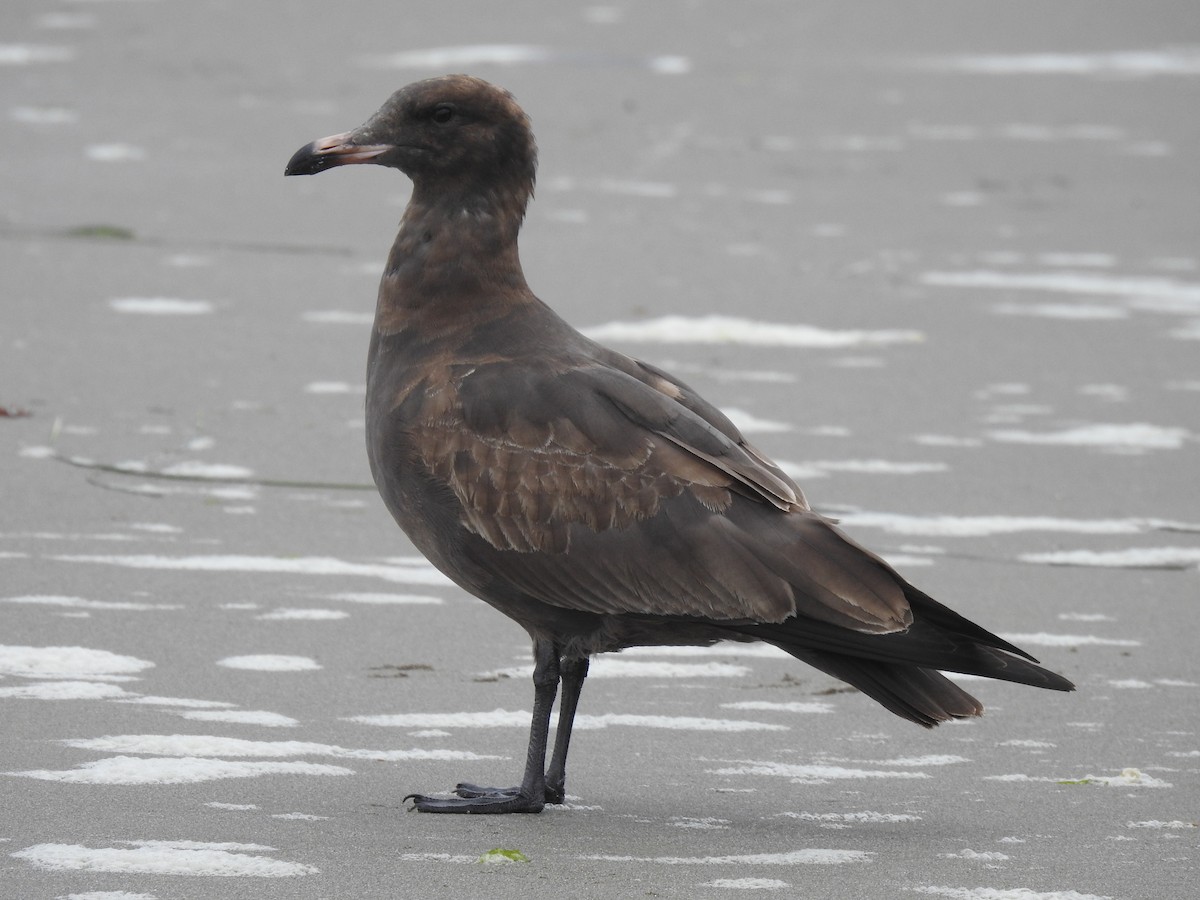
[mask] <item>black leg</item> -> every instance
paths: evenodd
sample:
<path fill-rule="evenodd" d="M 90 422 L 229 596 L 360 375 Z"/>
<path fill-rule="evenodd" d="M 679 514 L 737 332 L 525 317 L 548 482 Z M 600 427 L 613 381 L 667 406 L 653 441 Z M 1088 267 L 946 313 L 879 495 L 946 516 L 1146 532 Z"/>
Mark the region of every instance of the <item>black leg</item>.
<path fill-rule="evenodd" d="M 565 792 L 565 765 L 576 711 L 583 684 L 588 672 L 589 660 L 585 658 L 564 658 L 561 663 L 562 694 L 559 709 L 559 717 L 551 762 L 545 778 L 545 798 L 548 803 L 560 804 L 564 802 Z"/>
<path fill-rule="evenodd" d="M 558 649 L 550 641 L 534 640 L 534 703 L 525 770 L 520 788 L 515 791 L 482 789 L 469 785 L 460 785 L 455 798 L 436 798 L 414 794 L 404 798 L 413 800 L 417 810 L 424 812 L 449 813 L 536 813 L 541 811 L 546 801 L 546 779 L 544 771 L 550 716 L 560 677 Z M 560 722 L 559 735 L 563 731 Z"/>

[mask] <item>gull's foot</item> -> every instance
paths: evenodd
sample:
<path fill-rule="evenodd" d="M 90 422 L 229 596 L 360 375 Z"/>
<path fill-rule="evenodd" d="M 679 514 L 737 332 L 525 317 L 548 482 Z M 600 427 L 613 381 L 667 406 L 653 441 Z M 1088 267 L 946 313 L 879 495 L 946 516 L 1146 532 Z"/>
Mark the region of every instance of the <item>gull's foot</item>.
<path fill-rule="evenodd" d="M 439 798 L 416 794 L 408 795 L 404 800 L 413 800 L 415 810 L 432 813 L 480 814 L 540 813 L 546 803 L 542 797 L 532 798 L 521 793 L 519 789 L 481 789 L 474 786 L 460 785 L 456 792 L 460 796 L 449 798 Z"/>
<path fill-rule="evenodd" d="M 511 797 L 520 795 L 520 787 L 501 788 L 480 786 L 468 783 L 459 783 L 453 792 L 460 798 L 496 798 Z M 565 794 L 563 788 L 557 788 L 547 785 L 544 790 L 544 802 L 548 804 L 564 804 Z"/>

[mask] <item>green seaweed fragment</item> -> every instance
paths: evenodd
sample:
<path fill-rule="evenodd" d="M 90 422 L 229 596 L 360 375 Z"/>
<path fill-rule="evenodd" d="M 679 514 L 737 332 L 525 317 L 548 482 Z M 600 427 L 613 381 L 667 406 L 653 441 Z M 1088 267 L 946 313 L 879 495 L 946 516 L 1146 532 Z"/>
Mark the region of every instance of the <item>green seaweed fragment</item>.
<path fill-rule="evenodd" d="M 108 224 L 91 224 L 78 226 L 67 229 L 65 233 L 68 237 L 94 239 L 127 240 L 133 240 L 136 236 L 133 230 L 120 226 Z"/>
<path fill-rule="evenodd" d="M 494 863 L 529 862 L 529 859 L 520 851 L 515 849 L 493 848 L 480 856 L 477 862 L 490 864 Z"/>

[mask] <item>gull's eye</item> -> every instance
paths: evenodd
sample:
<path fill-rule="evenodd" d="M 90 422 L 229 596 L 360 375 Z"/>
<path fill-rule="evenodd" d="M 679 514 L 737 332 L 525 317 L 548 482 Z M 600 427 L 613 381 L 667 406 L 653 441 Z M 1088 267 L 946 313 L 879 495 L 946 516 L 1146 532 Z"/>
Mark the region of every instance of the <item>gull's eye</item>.
<path fill-rule="evenodd" d="M 431 114 L 432 121 L 439 124 L 445 124 L 451 121 L 455 115 L 455 108 L 449 104 L 443 103 L 434 107 Z"/>

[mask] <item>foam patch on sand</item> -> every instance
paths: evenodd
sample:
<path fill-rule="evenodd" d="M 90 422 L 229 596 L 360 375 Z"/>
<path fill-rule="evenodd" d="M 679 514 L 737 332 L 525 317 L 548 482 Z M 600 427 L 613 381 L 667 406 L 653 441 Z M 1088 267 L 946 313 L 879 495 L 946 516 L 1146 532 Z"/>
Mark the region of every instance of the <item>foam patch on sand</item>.
<path fill-rule="evenodd" d="M 832 704 L 822 701 L 793 701 L 785 702 L 763 701 L 741 701 L 721 704 L 721 708 L 738 710 L 755 711 L 777 711 L 795 714 L 820 714 L 834 712 L 835 708 Z"/>
<path fill-rule="evenodd" d="M 301 876 L 320 872 L 316 867 L 273 859 L 256 853 L 275 851 L 272 847 L 254 844 L 193 842 L 189 841 L 127 841 L 128 847 L 110 848 L 93 848 L 76 844 L 45 843 L 32 846 L 11 855 L 40 869 L 59 871 L 109 872 L 131 874 L 272 878 Z"/>
<path fill-rule="evenodd" d="M 440 597 L 424 595 L 360 592 L 342 592 L 328 596 L 328 599 L 371 605 L 442 605 L 445 601 Z"/>
<path fill-rule="evenodd" d="M 745 666 L 721 662 L 685 663 L 620 659 L 602 655 L 592 660 L 589 669 L 589 678 L 669 678 L 674 679 L 743 677 L 751 673 L 751 669 Z M 479 677 L 487 679 L 500 678 L 531 678 L 533 665 L 524 665 L 483 673 Z"/>
<path fill-rule="evenodd" d="M 267 727 L 295 727 L 300 724 L 298 720 L 278 713 L 260 710 L 190 710 L 177 713 L 186 719 L 196 721 L 204 721 L 251 725 Z"/>
<path fill-rule="evenodd" d="M 724 408 L 723 412 L 741 432 L 748 434 L 755 433 L 780 433 L 792 431 L 793 426 L 785 422 L 761 418 L 739 408 Z"/>
<path fill-rule="evenodd" d="M 376 68 L 460 71 L 481 66 L 539 65 L 576 61 L 578 55 L 539 45 L 511 44 L 480 44 L 431 48 L 398 52 L 387 55 L 363 57 L 362 64 Z M 674 55 L 655 55 L 646 57 L 633 57 L 628 61 L 657 74 L 685 74 L 691 70 L 691 62 L 687 57 Z"/>
<path fill-rule="evenodd" d="M 279 608 L 255 617 L 259 620 L 268 621 L 329 621 L 345 619 L 349 617 L 349 613 L 344 611 L 315 608 Z"/>
<path fill-rule="evenodd" d="M 278 672 L 291 671 L 308 671 L 322 669 L 321 665 L 315 661 L 307 657 L 287 655 L 269 655 L 265 654 L 228 657 L 217 661 L 217 665 L 229 668 L 246 670 Z"/>
<path fill-rule="evenodd" d="M 1075 519 L 1047 516 L 967 516 L 945 515 L 919 516 L 882 512 L 861 511 L 845 513 L 838 518 L 843 527 L 859 527 L 878 528 L 890 533 L 914 536 L 968 537 L 1029 532 L 1058 532 L 1082 534 L 1136 534 L 1156 530 L 1192 530 L 1200 526 L 1149 518 L 1103 519 Z"/>
<path fill-rule="evenodd" d="M 145 611 L 182 609 L 183 605 L 138 602 L 134 601 L 98 601 L 72 596 L 46 595 L 28 595 L 14 597 L 0 598 L 0 602 L 25 605 L 38 605 L 92 611 Z"/>
<path fill-rule="evenodd" d="M 1096 785 L 1117 787 L 1171 788 L 1172 784 L 1144 773 L 1135 767 L 1126 767 L 1119 774 L 1110 776 L 1099 776 L 1090 774 L 1080 777 L 1066 777 L 1060 778 L 1041 776 L 1032 776 L 1021 773 L 991 776 L 985 776 L 986 780 L 1006 782 L 1038 782 L 1065 785 Z"/>
<path fill-rule="evenodd" d="M 989 437 L 1000 442 L 1036 445 L 1086 447 L 1114 450 L 1134 451 L 1179 449 L 1191 435 L 1185 428 L 1161 426 L 1145 423 L 1124 424 L 1096 424 L 1046 432 L 1034 432 L 1017 429 L 996 430 L 989 432 Z"/>
<path fill-rule="evenodd" d="M 1052 52 L 1024 54 L 1000 54 L 966 55 L 922 60 L 920 66 L 932 69 L 992 75 L 1055 75 L 1140 77 L 1163 76 L 1200 76 L 1200 52 L 1194 48 L 1182 47 L 1168 50 L 1136 50 L 1092 53 Z"/>
<path fill-rule="evenodd" d="M 214 310 L 213 303 L 205 301 L 158 297 L 152 298 L 131 297 L 114 299 L 109 302 L 110 307 L 117 312 L 133 314 L 169 316 L 189 316 L 209 314 Z"/>
<path fill-rule="evenodd" d="M 354 770 L 339 766 L 301 762 L 247 762 L 185 757 L 174 759 L 127 757 L 122 756 L 82 764 L 74 769 L 62 770 L 31 770 L 3 772 L 4 775 L 65 783 L 103 785 L 189 784 L 234 778 L 246 778 L 280 774 L 317 775 L 350 775 Z"/>
<path fill-rule="evenodd" d="M 1129 639 L 1107 638 L 1089 635 L 1060 634 L 1040 632 L 1036 633 L 1006 633 L 1002 635 L 1004 639 L 1018 645 L 1030 645 L 1056 647 L 1070 647 L 1090 645 L 1095 646 L 1108 646 L 1131 647 L 1141 646 L 1141 641 Z"/>
<path fill-rule="evenodd" d="M 102 752 L 129 753 L 160 756 L 203 758 L 218 757 L 251 758 L 275 758 L 301 756 L 317 756 L 384 761 L 419 760 L 483 760 L 504 758 L 454 750 L 375 750 L 346 748 L 335 745 L 298 741 L 262 741 L 207 735 L 144 735 L 113 735 L 97 738 L 63 740 L 64 744 L 75 748 Z"/>
<path fill-rule="evenodd" d="M 710 882 L 702 883 L 700 887 L 710 887 L 737 890 L 783 890 L 791 887 L 790 883 L 778 879 L 760 878 L 732 878 L 728 879 L 716 879 Z"/>
<path fill-rule="evenodd" d="M 152 662 L 110 652 L 80 647 L 64 646 L 39 647 L 0 645 L 0 674 L 37 678 L 58 677 L 83 678 L 134 674 L 155 666 Z"/>
<path fill-rule="evenodd" d="M 578 714 L 573 722 L 575 730 L 599 730 L 614 726 L 640 727 L 671 730 L 715 732 L 782 731 L 789 729 L 786 725 L 740 720 L 608 713 L 597 715 Z M 531 712 L 497 709 L 489 712 L 473 713 L 464 712 L 448 713 L 411 713 L 372 715 L 350 717 L 347 721 L 384 727 L 423 728 L 487 728 L 506 727 L 529 728 Z M 552 724 L 558 720 L 556 712 L 551 718 Z"/>
<path fill-rule="evenodd" d="M 921 772 L 886 770 L 869 770 L 817 764 L 791 764 L 763 761 L 746 761 L 738 765 L 709 770 L 710 774 L 785 777 L 796 783 L 809 784 L 822 784 L 836 780 L 869 779 L 927 779 L 931 777 L 928 773 Z"/>
<path fill-rule="evenodd" d="M 1054 272 L 1019 273 L 990 270 L 973 270 L 969 271 L 933 271 L 922 274 L 920 280 L 924 285 L 957 288 L 997 289 L 1006 291 L 1025 290 L 1049 293 L 1061 293 L 1130 298 L 1150 298 L 1191 303 L 1200 302 L 1200 284 L 1159 277 L 1122 277 L 1096 273 Z"/>
<path fill-rule="evenodd" d="M 937 473 L 950 470 L 948 464 L 937 462 L 904 462 L 876 459 L 858 460 L 845 459 L 841 460 L 822 460 L 799 462 L 782 462 L 778 463 L 785 472 L 794 477 L 807 477 L 814 473 L 819 476 L 832 472 L 872 475 L 907 475 Z"/>
<path fill-rule="evenodd" d="M 62 46 L 23 44 L 7 44 L 0 44 L 0 66 L 13 66 L 55 62 L 66 62 L 75 59 L 75 51 L 72 47 Z"/>
<path fill-rule="evenodd" d="M 1063 566 L 1146 569 L 1176 568 L 1180 569 L 1200 565 L 1200 547 L 1155 547 L 1108 551 L 1080 550 L 1022 554 L 1018 558 L 1024 562 Z"/>
<path fill-rule="evenodd" d="M 800 849 L 786 852 L 704 857 L 644 857 L 605 855 L 590 855 L 579 858 L 589 860 L 619 862 L 645 862 L 669 865 L 765 865 L 780 866 L 803 865 L 835 865 L 870 861 L 874 854 L 867 851 L 836 849 Z"/>
<path fill-rule="evenodd" d="M 712 344 L 737 344 L 765 346 L 824 348 L 840 348 L 917 342 L 923 340 L 923 333 L 913 330 L 830 330 L 806 325 L 763 322 L 727 316 L 712 315 L 702 317 L 668 316 L 636 322 L 613 322 L 585 329 L 584 333 L 595 340 L 637 342 Z"/>
<path fill-rule="evenodd" d="M 912 888 L 913 892 L 945 897 L 951 900 L 1113 900 L 1111 896 L 1079 893 L 1073 890 L 1061 891 L 1041 892 L 1023 888 L 1007 889 L 1000 889 L 984 887 L 962 888 L 927 886 Z"/>
<path fill-rule="evenodd" d="M 839 829 L 849 828 L 856 824 L 894 824 L 920 821 L 921 817 L 914 815 L 885 813 L 869 811 L 846 813 L 831 813 L 787 812 L 778 814 L 782 817 L 817 823 L 821 827 Z"/>
<path fill-rule="evenodd" d="M 142 555 L 63 555 L 50 557 L 58 561 L 99 564 L 139 569 L 222 572 L 286 573 L 307 575 L 369 577 L 400 583 L 447 586 L 453 583 L 427 563 L 419 565 L 359 564 L 328 557 L 285 557 L 222 555 L 197 555 L 176 557 L 146 554 Z"/>
<path fill-rule="evenodd" d="M 106 700 L 130 695 L 123 688 L 106 683 L 71 681 L 52 681 L 18 686 L 0 687 L 0 698 L 58 701 L 63 700 Z"/>

